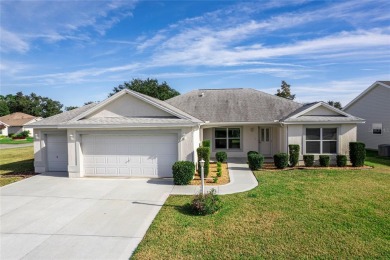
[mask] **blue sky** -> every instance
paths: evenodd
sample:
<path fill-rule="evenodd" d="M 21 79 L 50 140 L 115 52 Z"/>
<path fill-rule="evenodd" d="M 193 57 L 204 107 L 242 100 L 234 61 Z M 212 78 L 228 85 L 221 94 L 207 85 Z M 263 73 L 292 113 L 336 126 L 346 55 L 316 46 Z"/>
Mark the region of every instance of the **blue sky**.
<path fill-rule="evenodd" d="M 283 79 L 289 83 L 299 102 L 337 100 L 344 105 L 377 80 L 390 80 L 390 4 L 389 0 L 327 1 L 293 0 L 285 1 L 142 1 L 14 1 L 2 0 L 0 4 L 1 78 L 1 95 L 23 91 L 26 95 L 32 92 L 58 100 L 66 106 L 75 105 L 79 106 L 88 101 L 104 100 L 114 87 L 133 78 L 156 78 L 167 83 L 182 93 L 201 88 L 253 88 L 274 94 Z"/>

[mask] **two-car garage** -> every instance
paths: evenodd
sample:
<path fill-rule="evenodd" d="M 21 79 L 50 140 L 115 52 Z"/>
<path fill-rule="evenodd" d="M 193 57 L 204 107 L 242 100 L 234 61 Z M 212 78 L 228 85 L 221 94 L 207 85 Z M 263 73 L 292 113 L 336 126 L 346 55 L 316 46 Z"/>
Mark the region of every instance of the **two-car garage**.
<path fill-rule="evenodd" d="M 172 172 L 171 168 L 174 162 L 178 160 L 178 135 L 175 133 L 167 134 L 81 134 L 79 139 L 80 143 L 80 151 L 78 156 L 80 165 L 80 169 L 84 172 L 84 176 L 133 177 L 172 177 Z M 64 168 L 64 149 L 67 149 L 66 135 L 47 135 L 47 163 L 49 171 L 67 171 L 67 164 Z M 57 167 L 50 168 L 50 165 L 57 165 Z M 59 163 L 59 158 L 63 159 Z"/>

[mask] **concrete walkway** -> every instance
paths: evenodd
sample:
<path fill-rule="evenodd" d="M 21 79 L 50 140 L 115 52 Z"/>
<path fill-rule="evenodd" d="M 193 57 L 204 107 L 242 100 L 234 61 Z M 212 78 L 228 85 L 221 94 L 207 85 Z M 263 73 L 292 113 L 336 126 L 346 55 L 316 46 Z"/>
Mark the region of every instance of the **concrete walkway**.
<path fill-rule="evenodd" d="M 204 191 L 209 191 L 214 188 L 220 195 L 237 193 L 247 191 L 257 187 L 258 183 L 256 179 L 243 158 L 229 158 L 228 161 L 228 167 L 230 178 L 230 183 L 224 185 L 206 186 Z M 175 185 L 171 193 L 173 195 L 193 195 L 200 192 L 200 186 L 195 186 L 191 185 L 185 186 L 181 186 Z"/>
<path fill-rule="evenodd" d="M 24 144 L 0 144 L 0 149 L 18 148 L 23 147 L 33 146 L 33 143 L 26 143 Z"/>

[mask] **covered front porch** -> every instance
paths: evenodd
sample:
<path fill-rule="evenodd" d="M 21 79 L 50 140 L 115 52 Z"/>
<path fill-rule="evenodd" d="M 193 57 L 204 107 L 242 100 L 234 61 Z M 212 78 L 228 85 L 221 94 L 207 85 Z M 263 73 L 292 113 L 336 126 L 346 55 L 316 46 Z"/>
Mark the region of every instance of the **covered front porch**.
<path fill-rule="evenodd" d="M 287 152 L 287 141 L 285 128 L 278 123 L 271 124 L 237 124 L 215 125 L 209 125 L 201 127 L 200 132 L 200 140 L 211 140 L 211 157 L 214 158 L 216 152 L 225 151 L 229 158 L 246 158 L 249 151 L 256 151 L 263 155 L 267 161 L 271 161 L 274 154 L 281 152 Z"/>

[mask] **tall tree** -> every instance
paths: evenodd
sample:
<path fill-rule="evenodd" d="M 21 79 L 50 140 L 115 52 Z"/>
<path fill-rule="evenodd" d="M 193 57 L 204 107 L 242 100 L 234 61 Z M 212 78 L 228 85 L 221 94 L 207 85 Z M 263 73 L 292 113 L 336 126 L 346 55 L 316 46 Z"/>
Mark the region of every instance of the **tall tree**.
<path fill-rule="evenodd" d="M 124 89 L 128 89 L 162 100 L 166 100 L 181 94 L 178 91 L 170 87 L 165 81 L 160 84 L 157 79 L 151 79 L 147 78 L 146 80 L 138 79 L 134 79 L 129 82 L 125 82 L 117 87 L 114 87 L 113 92 L 108 95 L 111 96 L 116 93 Z"/>
<path fill-rule="evenodd" d="M 10 114 L 10 112 L 7 104 L 4 100 L 0 100 L 0 116 L 2 116 Z"/>
<path fill-rule="evenodd" d="M 295 99 L 295 95 L 291 94 L 291 90 L 290 88 L 291 86 L 284 81 L 282 81 L 280 89 L 278 89 L 276 94 L 274 95 L 281 97 L 291 100 L 293 100 Z"/>
<path fill-rule="evenodd" d="M 10 94 L 5 96 L 1 96 L 0 99 L 1 100 L 5 101 L 9 109 L 9 113 L 21 112 L 36 116 L 44 117 L 48 117 L 62 112 L 61 110 L 63 106 L 60 102 L 51 99 L 47 97 L 43 97 L 35 94 L 34 92 L 29 95 L 25 95 L 21 92 L 19 92 L 14 95 Z"/>
<path fill-rule="evenodd" d="M 341 110 L 342 108 L 342 106 L 340 102 L 336 101 L 328 101 L 327 103 L 332 106 Z"/>

